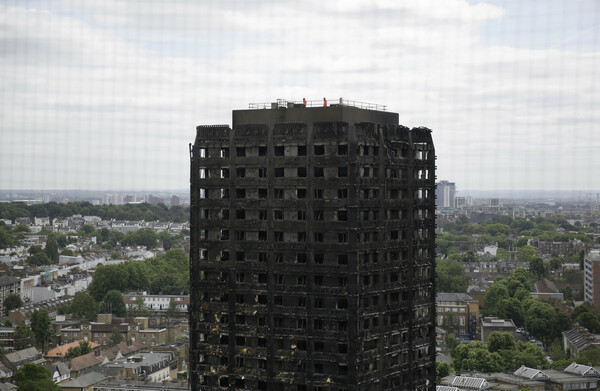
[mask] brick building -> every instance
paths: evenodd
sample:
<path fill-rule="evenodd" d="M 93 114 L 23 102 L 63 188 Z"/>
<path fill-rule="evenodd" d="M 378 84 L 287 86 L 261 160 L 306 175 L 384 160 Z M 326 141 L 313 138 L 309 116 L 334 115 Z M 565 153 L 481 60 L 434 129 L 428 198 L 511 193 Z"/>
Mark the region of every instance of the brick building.
<path fill-rule="evenodd" d="M 435 376 L 434 227 L 435 199 L 435 154 L 430 129 L 398 126 L 398 115 L 373 106 L 351 107 L 347 103 L 321 108 L 281 101 L 257 109 L 233 111 L 233 130 L 227 126 L 199 126 L 191 155 L 191 333 L 190 366 L 191 382 L 193 390 L 242 389 L 265 390 L 351 390 L 434 389 Z"/>

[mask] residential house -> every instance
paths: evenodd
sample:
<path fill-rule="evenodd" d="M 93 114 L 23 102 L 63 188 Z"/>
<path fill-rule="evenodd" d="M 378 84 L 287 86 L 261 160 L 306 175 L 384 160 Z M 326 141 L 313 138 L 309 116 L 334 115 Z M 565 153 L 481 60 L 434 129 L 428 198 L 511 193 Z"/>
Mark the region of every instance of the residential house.
<path fill-rule="evenodd" d="M 584 327 L 576 323 L 575 323 L 571 329 L 566 331 L 562 332 L 563 338 L 563 349 L 573 357 L 577 356 L 582 351 L 590 349 L 600 349 L 600 341 Z"/>
<path fill-rule="evenodd" d="M 479 303 L 470 296 L 463 293 L 445 293 L 439 292 L 436 297 L 436 305 L 437 317 L 436 315 L 437 326 L 447 329 L 449 321 L 453 318 L 457 321 L 456 328 L 460 336 L 465 336 L 470 338 L 475 334 L 479 318 Z"/>
<path fill-rule="evenodd" d="M 98 369 L 108 376 L 111 376 L 117 379 L 124 379 L 131 378 L 135 380 L 146 380 L 150 382 L 161 382 L 164 380 L 170 380 L 171 369 L 177 369 L 177 364 L 171 353 L 152 353 L 144 352 L 130 357 L 119 359 L 103 365 Z"/>
<path fill-rule="evenodd" d="M 63 391 L 93 391 L 93 386 L 97 384 L 106 379 L 106 376 L 101 373 L 97 372 L 90 372 L 74 379 L 60 384 L 59 385 Z"/>
<path fill-rule="evenodd" d="M 92 371 L 96 367 L 108 361 L 105 357 L 96 357 L 93 352 L 72 359 L 70 363 L 71 377 L 73 378 L 78 377 L 85 373 Z"/>
<path fill-rule="evenodd" d="M 49 350 L 44 356 L 47 360 L 53 361 L 51 362 L 59 361 L 64 359 L 68 353 L 69 349 L 79 347 L 80 343 L 84 341 L 88 343 L 92 351 L 99 352 L 100 345 L 96 343 L 90 341 L 86 341 L 82 339 L 82 340 L 72 342 L 61 345 Z"/>
<path fill-rule="evenodd" d="M 21 295 L 20 279 L 16 277 L 8 276 L 2 275 L 4 276 L 0 276 L 0 307 L 3 308 L 4 306 L 4 301 L 7 296 L 11 294 L 16 294 Z"/>
<path fill-rule="evenodd" d="M 440 384 L 446 386 L 456 387 L 462 390 L 482 390 L 490 387 L 489 382 L 482 378 L 463 376 L 455 376 L 451 375 L 441 379 Z"/>
<path fill-rule="evenodd" d="M 44 367 L 49 370 L 52 375 L 52 379 L 55 383 L 59 383 L 66 380 L 70 378 L 70 370 L 67 364 L 63 362 L 57 362 L 50 364 L 45 364 Z"/>
<path fill-rule="evenodd" d="M 2 362 L 9 368 L 14 371 L 18 370 L 26 363 L 31 362 L 37 364 L 42 364 L 46 361 L 42 358 L 42 354 L 34 347 L 30 347 L 22 350 L 12 352 L 1 356 Z"/>

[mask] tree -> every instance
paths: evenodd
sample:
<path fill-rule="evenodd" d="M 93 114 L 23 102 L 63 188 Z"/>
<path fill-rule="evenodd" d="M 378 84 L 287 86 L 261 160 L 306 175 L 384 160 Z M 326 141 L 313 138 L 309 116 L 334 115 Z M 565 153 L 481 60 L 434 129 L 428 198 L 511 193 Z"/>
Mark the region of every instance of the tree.
<path fill-rule="evenodd" d="M 171 300 L 169 304 L 169 306 L 166 312 L 166 314 L 167 318 L 171 319 L 179 317 L 180 313 L 178 306 L 178 304 L 173 300 Z"/>
<path fill-rule="evenodd" d="M 443 378 L 450 375 L 451 373 L 451 368 L 449 364 L 445 362 L 437 362 L 436 365 L 436 383 L 437 381 L 438 385 L 442 378 Z"/>
<path fill-rule="evenodd" d="M 149 289 L 152 294 L 166 294 L 173 295 L 180 294 L 184 290 L 180 285 L 179 279 L 175 276 L 171 274 L 160 274 L 155 277 L 152 281 Z"/>
<path fill-rule="evenodd" d="M 494 283 L 486 292 L 484 299 L 484 305 L 485 313 L 491 315 L 495 314 L 497 309 L 497 303 L 504 299 L 509 298 L 508 290 L 506 286 L 500 283 Z"/>
<path fill-rule="evenodd" d="M 57 243 L 55 239 L 51 237 L 49 237 L 46 242 L 46 245 L 45 252 L 49 259 L 54 263 L 58 263 L 59 259 L 59 248 Z"/>
<path fill-rule="evenodd" d="M 69 309 L 71 313 L 77 317 L 86 319 L 91 321 L 95 321 L 99 312 L 99 305 L 90 294 L 82 292 L 77 292 L 69 305 Z"/>
<path fill-rule="evenodd" d="M 2 226 L 0 226 L 0 249 L 4 249 L 13 247 L 16 243 L 11 232 L 7 230 Z"/>
<path fill-rule="evenodd" d="M 526 246 L 519 247 L 517 250 L 517 258 L 519 262 L 530 262 L 533 258 L 535 255 L 535 248 L 529 245 L 524 245 Z"/>
<path fill-rule="evenodd" d="M 546 275 L 547 268 L 546 267 L 542 258 L 536 257 L 534 257 L 530 262 L 530 272 L 537 277 L 540 278 Z"/>
<path fill-rule="evenodd" d="M 18 391 L 61 391 L 61 388 L 53 381 L 51 372 L 41 366 L 31 363 L 25 363 L 22 368 L 15 372 L 14 379 Z"/>
<path fill-rule="evenodd" d="M 127 311 L 129 317 L 147 317 L 152 315 L 152 311 L 146 306 L 142 297 L 136 297 L 135 302 L 130 304 Z"/>
<path fill-rule="evenodd" d="M 447 292 L 466 293 L 470 279 L 470 277 L 466 275 L 462 266 L 458 261 L 450 259 L 436 259 L 437 288 L 438 292 Z"/>
<path fill-rule="evenodd" d="M 586 312 L 579 315 L 576 320 L 580 325 L 588 329 L 592 333 L 597 334 L 595 333 L 600 333 L 600 321 L 597 315 L 591 312 Z"/>
<path fill-rule="evenodd" d="M 31 317 L 31 328 L 33 331 L 37 344 L 44 350 L 46 342 L 50 339 L 52 335 L 50 329 L 51 321 L 47 311 L 45 310 L 34 310 L 34 311 Z"/>
<path fill-rule="evenodd" d="M 502 372 L 504 368 L 503 360 L 499 353 L 496 352 L 490 353 L 487 348 L 483 343 L 478 341 L 470 344 L 461 344 L 455 348 L 453 360 L 453 366 L 457 372 L 466 371 L 470 370 L 484 372 Z"/>
<path fill-rule="evenodd" d="M 444 314 L 442 324 L 439 326 L 450 333 L 457 334 L 459 330 L 459 320 L 457 315 L 451 312 Z"/>
<path fill-rule="evenodd" d="M 8 316 L 9 312 L 22 306 L 23 304 L 20 295 L 16 294 L 10 294 L 5 298 L 4 303 L 4 316 Z"/>
<path fill-rule="evenodd" d="M 70 359 L 84 355 L 89 353 L 93 351 L 92 350 L 91 346 L 88 341 L 83 340 L 79 342 L 79 346 L 77 346 L 69 348 L 67 353 L 65 356 L 66 359 Z"/>
<path fill-rule="evenodd" d="M 123 296 L 121 292 L 117 290 L 111 290 L 105 295 L 102 301 L 102 306 L 103 312 L 111 313 L 116 316 L 123 317 L 126 315 L 126 307 Z"/>
<path fill-rule="evenodd" d="M 525 325 L 527 330 L 543 341 L 545 345 L 555 338 L 560 338 L 562 331 L 567 330 L 570 326 L 570 320 L 567 314 L 563 311 L 553 307 L 550 304 L 534 299 L 526 311 L 525 316 Z"/>
<path fill-rule="evenodd" d="M 491 352 L 495 352 L 501 350 L 509 350 L 515 348 L 515 342 L 513 337 L 511 334 L 504 332 L 498 332 L 494 331 L 489 335 L 488 344 L 488 350 Z"/>
<path fill-rule="evenodd" d="M 51 264 L 51 260 L 48 257 L 44 252 L 39 252 L 29 256 L 26 260 L 27 263 L 31 265 L 38 266 L 47 265 Z"/>
<path fill-rule="evenodd" d="M 30 347 L 34 346 L 36 342 L 35 336 L 29 325 L 19 325 L 15 327 L 14 336 L 14 350 L 21 350 Z"/>
<path fill-rule="evenodd" d="M 498 317 L 505 319 L 512 319 L 514 323 L 518 326 L 522 326 L 524 323 L 524 313 L 521 302 L 515 298 L 509 298 L 500 300 L 497 304 L 497 308 L 496 313 Z"/>
<path fill-rule="evenodd" d="M 123 336 L 120 331 L 118 327 L 114 327 L 111 334 L 110 341 L 110 345 L 113 346 L 117 345 L 123 341 Z"/>

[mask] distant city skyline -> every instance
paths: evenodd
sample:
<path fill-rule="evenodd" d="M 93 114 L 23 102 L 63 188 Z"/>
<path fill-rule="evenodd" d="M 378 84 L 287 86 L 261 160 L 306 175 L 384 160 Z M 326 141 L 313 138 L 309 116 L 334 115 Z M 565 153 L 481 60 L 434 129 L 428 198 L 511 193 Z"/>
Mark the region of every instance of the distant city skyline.
<path fill-rule="evenodd" d="M 331 104 L 341 97 L 387 105 L 389 110 L 400 114 L 400 124 L 431 127 L 436 146 L 438 178 L 454 181 L 459 189 L 504 190 L 576 190 L 594 192 L 600 159 L 600 75 L 600 3 L 592 0 L 550 0 L 538 3 L 509 0 L 453 0 L 348 2 L 286 1 L 237 2 L 230 0 L 209 3 L 179 0 L 164 3 L 106 0 L 74 1 L 0 0 L 1 47 L 0 58 L 0 189 L 54 189 L 119 190 L 186 189 L 189 185 L 189 149 L 198 123 L 231 124 L 230 108 L 247 108 L 249 102 L 274 102 L 277 98 L 319 100 L 326 96 Z"/>

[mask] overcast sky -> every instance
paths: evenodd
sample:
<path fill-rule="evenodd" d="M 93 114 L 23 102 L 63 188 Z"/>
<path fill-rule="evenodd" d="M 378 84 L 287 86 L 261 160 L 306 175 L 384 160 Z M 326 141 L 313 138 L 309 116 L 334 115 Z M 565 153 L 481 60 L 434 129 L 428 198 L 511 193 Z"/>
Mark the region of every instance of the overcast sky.
<path fill-rule="evenodd" d="M 342 98 L 384 104 L 399 115 L 401 125 L 433 128 L 439 179 L 454 181 L 459 189 L 557 189 L 590 190 L 600 188 L 600 8 L 599 0 L 487 1 L 441 0 L 238 1 L 126 0 L 0 1 L 0 189 L 184 189 L 189 186 L 189 143 L 194 141 L 196 124 L 231 124 L 231 110 L 247 108 L 249 102 L 327 98 L 331 101 Z"/>

